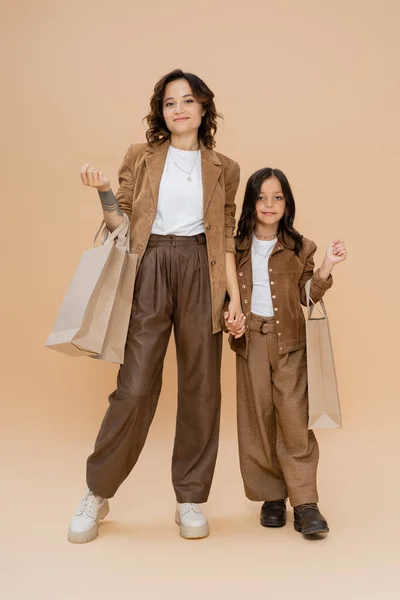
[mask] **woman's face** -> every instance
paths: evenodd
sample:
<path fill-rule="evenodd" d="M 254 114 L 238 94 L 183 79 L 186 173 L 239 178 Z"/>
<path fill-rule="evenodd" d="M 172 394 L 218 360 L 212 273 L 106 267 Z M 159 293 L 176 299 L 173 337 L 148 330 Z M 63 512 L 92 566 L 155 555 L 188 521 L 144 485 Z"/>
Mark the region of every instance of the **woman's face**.
<path fill-rule="evenodd" d="M 263 180 L 258 198 L 256 202 L 256 215 L 257 221 L 260 225 L 277 226 L 279 223 L 285 212 L 285 199 L 283 195 L 280 182 L 275 176 Z"/>
<path fill-rule="evenodd" d="M 184 79 L 180 79 L 171 82 L 166 86 L 164 95 L 163 106 L 163 116 L 170 133 L 178 136 L 183 135 L 197 131 L 201 123 L 202 117 L 205 113 L 202 104 L 195 99 L 188 81 Z"/>

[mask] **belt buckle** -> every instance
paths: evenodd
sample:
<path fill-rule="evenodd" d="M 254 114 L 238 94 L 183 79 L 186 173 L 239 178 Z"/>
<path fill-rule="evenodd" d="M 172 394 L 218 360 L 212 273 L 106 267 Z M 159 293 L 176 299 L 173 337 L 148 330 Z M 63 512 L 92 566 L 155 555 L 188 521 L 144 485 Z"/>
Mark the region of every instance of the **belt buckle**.
<path fill-rule="evenodd" d="M 260 333 L 264 333 L 263 330 L 263 326 L 268 322 L 265 320 L 263 320 L 260 325 L 259 333 L 260 331 Z"/>

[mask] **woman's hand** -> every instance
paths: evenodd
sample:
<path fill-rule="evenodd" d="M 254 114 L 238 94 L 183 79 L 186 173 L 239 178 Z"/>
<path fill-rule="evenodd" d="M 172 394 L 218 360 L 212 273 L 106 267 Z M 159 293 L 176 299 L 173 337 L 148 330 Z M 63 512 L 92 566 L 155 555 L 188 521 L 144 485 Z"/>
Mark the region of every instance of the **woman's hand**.
<path fill-rule="evenodd" d="M 323 279 L 327 279 L 332 271 L 334 266 L 345 260 L 347 257 L 347 250 L 346 246 L 344 242 L 338 239 L 332 242 L 328 247 L 326 251 L 324 259 L 322 265 L 320 269 L 320 275 Z"/>
<path fill-rule="evenodd" d="M 102 172 L 90 167 L 89 164 L 84 164 L 80 171 L 81 180 L 83 184 L 87 186 L 96 188 L 100 192 L 106 192 L 111 189 L 110 180 L 105 177 Z"/>
<path fill-rule="evenodd" d="M 228 306 L 228 310 L 224 314 L 225 324 L 227 329 L 232 335 L 236 339 L 241 337 L 245 332 L 245 326 L 246 318 L 241 310 L 240 302 L 231 301 Z"/>

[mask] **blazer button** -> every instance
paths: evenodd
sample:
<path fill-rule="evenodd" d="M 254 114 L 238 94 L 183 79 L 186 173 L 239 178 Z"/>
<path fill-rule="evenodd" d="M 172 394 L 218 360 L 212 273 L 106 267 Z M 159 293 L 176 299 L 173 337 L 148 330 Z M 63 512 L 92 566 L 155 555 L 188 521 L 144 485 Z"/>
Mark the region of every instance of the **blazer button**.
<path fill-rule="evenodd" d="M 243 284 L 241 287 L 244 289 L 246 289 L 246 285 Z"/>
<path fill-rule="evenodd" d="M 272 272 L 274 270 L 271 268 L 270 267 L 269 272 Z"/>
<path fill-rule="evenodd" d="M 216 263 L 216 260 L 214 259 L 213 258 L 210 262 L 210 263 L 213 267 Z"/>
<path fill-rule="evenodd" d="M 208 223 L 205 227 L 205 230 L 208 231 L 209 231 L 211 227 L 210 226 Z"/>
<path fill-rule="evenodd" d="M 274 310 L 275 312 L 278 311 L 278 308 L 275 307 Z"/>
<path fill-rule="evenodd" d="M 279 326 L 280 322 L 279 319 L 278 321 L 277 319 L 276 324 L 278 324 Z"/>
<path fill-rule="evenodd" d="M 247 298 L 246 300 L 245 298 L 244 303 L 247 304 L 248 302 Z"/>
<path fill-rule="evenodd" d="M 269 283 L 272 285 L 274 285 L 274 282 L 272 281 Z"/>
<path fill-rule="evenodd" d="M 243 272 L 239 272 L 239 275 L 240 277 L 243 276 Z"/>
<path fill-rule="evenodd" d="M 272 295 L 272 299 L 276 299 L 276 296 L 274 295 Z"/>

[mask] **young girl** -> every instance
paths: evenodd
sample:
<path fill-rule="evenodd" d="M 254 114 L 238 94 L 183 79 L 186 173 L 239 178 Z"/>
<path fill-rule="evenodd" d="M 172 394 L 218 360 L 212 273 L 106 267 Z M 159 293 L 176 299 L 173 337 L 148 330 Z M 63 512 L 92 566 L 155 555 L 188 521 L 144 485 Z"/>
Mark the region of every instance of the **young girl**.
<path fill-rule="evenodd" d="M 236 261 L 242 305 L 246 318 L 246 325 L 239 330 L 229 324 L 229 313 L 224 314 L 227 329 L 231 332 L 230 343 L 237 356 L 238 429 L 240 464 L 246 495 L 250 500 L 264 501 L 261 511 L 261 525 L 268 527 L 280 527 L 286 524 L 286 497 L 294 508 L 294 528 L 305 535 L 329 532 L 328 524 L 317 507 L 318 497 L 316 483 L 318 447 L 313 431 L 308 430 L 308 412 L 305 321 L 301 305 L 306 305 L 305 283 L 312 277 L 311 296 L 314 303 L 318 302 L 332 285 L 332 271 L 335 265 L 345 260 L 347 253 L 345 244 L 338 239 L 328 246 L 321 267 L 314 272 L 315 244 L 298 233 L 294 227 L 295 203 L 289 183 L 283 172 L 277 169 L 265 168 L 254 173 L 248 180 L 236 241 Z"/>

